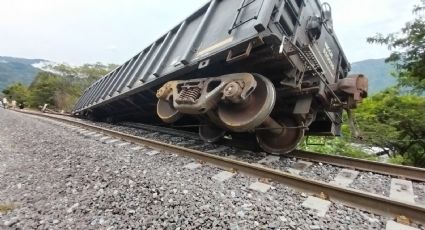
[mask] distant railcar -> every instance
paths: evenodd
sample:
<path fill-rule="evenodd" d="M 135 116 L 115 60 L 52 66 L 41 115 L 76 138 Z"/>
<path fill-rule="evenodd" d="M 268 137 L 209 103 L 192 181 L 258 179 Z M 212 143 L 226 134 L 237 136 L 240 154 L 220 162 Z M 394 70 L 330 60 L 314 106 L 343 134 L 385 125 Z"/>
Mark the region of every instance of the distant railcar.
<path fill-rule="evenodd" d="M 84 93 L 75 106 L 73 111 L 74 115 L 97 120 L 138 120 L 147 123 L 155 123 L 159 121 L 170 124 L 183 121 L 199 127 L 199 134 L 205 141 L 212 142 L 220 140 L 225 134 L 239 134 L 255 135 L 260 146 L 267 152 L 283 154 L 293 150 L 304 135 L 340 135 L 343 110 L 353 109 L 367 94 L 367 78 L 362 75 L 348 76 L 350 65 L 339 43 L 332 26 L 331 7 L 326 3 L 322 4 L 317 0 L 212 0 L 189 17 L 135 56 L 91 85 Z"/>

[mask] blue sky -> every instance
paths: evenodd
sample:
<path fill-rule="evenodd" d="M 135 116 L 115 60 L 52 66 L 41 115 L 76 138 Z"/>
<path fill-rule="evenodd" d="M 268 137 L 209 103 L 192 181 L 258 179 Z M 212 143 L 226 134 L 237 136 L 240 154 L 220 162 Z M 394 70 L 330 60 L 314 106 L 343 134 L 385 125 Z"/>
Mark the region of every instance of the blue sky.
<path fill-rule="evenodd" d="M 103 0 L 0 0 L 0 56 L 12 56 L 30 58 L 42 58 L 58 62 L 66 62 L 72 64 L 92 63 L 98 61 L 106 63 L 115 63 L 120 64 L 130 58 L 201 6 L 205 4 L 207 0 Z M 350 61 L 384 57 L 389 54 L 385 47 L 374 46 L 366 43 L 366 38 L 378 32 L 387 33 L 396 31 L 407 21 L 412 18 L 411 10 L 413 5 L 419 3 L 419 0 L 328 0 L 333 9 L 334 24 L 335 30 Z"/>

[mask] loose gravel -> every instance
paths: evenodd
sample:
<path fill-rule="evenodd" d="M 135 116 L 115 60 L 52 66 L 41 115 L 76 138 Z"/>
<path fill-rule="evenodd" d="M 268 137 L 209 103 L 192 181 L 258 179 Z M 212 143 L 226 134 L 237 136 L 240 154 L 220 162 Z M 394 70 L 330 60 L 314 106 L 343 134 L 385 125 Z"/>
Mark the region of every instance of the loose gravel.
<path fill-rule="evenodd" d="M 325 182 L 329 182 L 334 180 L 334 179 L 341 169 L 341 168 L 334 166 L 326 164 L 318 163 L 320 164 L 314 164 L 308 168 L 304 171 L 300 173 L 300 175 L 308 178 Z"/>
<path fill-rule="evenodd" d="M 217 167 L 205 165 L 195 170 L 190 170 L 183 167 L 194 160 L 172 154 L 164 153 L 151 156 L 144 154 L 148 149 L 137 151 L 132 150 L 131 146 L 115 147 L 71 131 L 52 122 L 9 111 L 0 110 L 0 142 L 1 146 L 0 150 L 0 204 L 8 205 L 11 210 L 0 212 L 0 226 L 6 229 L 120 229 L 128 228 L 147 229 L 256 229 L 260 228 L 301 229 L 363 229 L 381 229 L 385 224 L 386 218 L 336 204 L 332 205 L 327 215 L 323 218 L 317 217 L 313 211 L 303 208 L 300 204 L 306 199 L 306 195 L 292 190 L 281 184 L 272 184 L 272 189 L 266 193 L 261 193 L 248 189 L 249 185 L 258 179 L 245 175 L 239 174 L 224 183 L 218 183 L 210 178 L 220 171 Z"/>
<path fill-rule="evenodd" d="M 86 120 L 76 119 L 78 120 L 87 123 L 134 135 L 153 139 L 167 143 L 192 148 L 200 151 L 204 151 L 221 156 L 229 157 L 251 163 L 255 163 L 268 155 L 263 152 L 244 151 L 231 147 L 214 144 L 206 144 L 197 138 L 179 137 L 174 136 L 160 132 L 150 132 L 142 129 L 129 127 L 133 123 L 122 123 L 123 126 L 99 122 L 93 122 Z M 353 183 L 350 187 L 356 189 L 373 193 L 380 195 L 389 196 L 391 176 L 377 174 L 370 172 L 362 172 Z M 342 168 L 329 164 L 315 163 L 304 171 L 300 173 L 300 176 L 325 182 L 329 182 L 333 180 Z M 287 172 L 296 163 L 297 159 L 285 157 L 284 156 L 278 161 L 265 164 L 266 166 Z M 425 202 L 425 193 L 423 189 L 421 189 L 421 182 L 417 185 L 414 185 L 414 190 L 416 195 L 415 200 L 421 204 Z"/>
<path fill-rule="evenodd" d="M 266 166 L 283 171 L 288 172 L 289 172 L 288 168 L 292 168 L 297 161 L 298 160 L 294 158 L 282 157 L 278 160 L 280 161 L 276 161 L 269 163 L 265 163 Z"/>
<path fill-rule="evenodd" d="M 389 176 L 371 173 L 372 172 L 360 172 L 360 173 L 354 181 L 350 185 L 351 188 L 357 189 L 368 192 L 384 196 L 389 197 L 390 193 L 391 183 L 391 177 Z"/>

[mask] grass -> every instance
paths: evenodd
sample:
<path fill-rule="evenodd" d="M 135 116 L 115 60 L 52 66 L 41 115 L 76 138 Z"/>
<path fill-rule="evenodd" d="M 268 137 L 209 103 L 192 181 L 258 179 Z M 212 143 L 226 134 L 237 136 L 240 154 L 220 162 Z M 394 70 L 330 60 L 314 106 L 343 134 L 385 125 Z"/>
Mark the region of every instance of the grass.
<path fill-rule="evenodd" d="M 15 205 L 11 204 L 0 204 L 0 213 L 6 213 L 13 210 L 15 207 Z"/>
<path fill-rule="evenodd" d="M 378 157 L 369 154 L 363 151 L 363 150 L 352 145 L 341 138 L 336 138 L 314 137 L 310 137 L 313 141 L 313 143 L 320 143 L 315 145 L 310 145 L 305 142 L 303 142 L 300 146 L 301 149 L 308 151 L 318 152 L 323 154 L 336 155 L 368 160 L 377 161 Z"/>

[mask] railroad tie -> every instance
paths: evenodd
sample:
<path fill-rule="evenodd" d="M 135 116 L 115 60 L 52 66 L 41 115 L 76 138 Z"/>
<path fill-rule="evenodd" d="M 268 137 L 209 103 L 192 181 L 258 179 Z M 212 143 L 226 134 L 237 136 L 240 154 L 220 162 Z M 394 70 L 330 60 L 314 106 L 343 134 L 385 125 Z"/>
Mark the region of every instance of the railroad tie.
<path fill-rule="evenodd" d="M 97 133 L 91 136 L 94 138 L 98 138 L 103 136 L 103 134 Z"/>
<path fill-rule="evenodd" d="M 188 164 L 182 167 L 186 169 L 192 170 L 196 169 L 202 166 L 202 164 L 195 162 L 193 162 Z"/>
<path fill-rule="evenodd" d="M 215 149 L 205 151 L 208 153 L 219 153 L 230 149 L 229 147 L 225 146 L 221 146 Z"/>
<path fill-rule="evenodd" d="M 97 133 L 95 132 L 90 132 L 82 134 L 86 137 L 91 137 Z"/>
<path fill-rule="evenodd" d="M 280 160 L 280 156 L 270 155 L 269 155 L 264 158 L 258 161 L 257 163 L 262 164 L 269 164 Z"/>
<path fill-rule="evenodd" d="M 413 188 L 412 182 L 410 181 L 400 179 L 392 178 L 391 180 L 390 197 L 391 199 L 412 204 L 415 204 Z"/>
<path fill-rule="evenodd" d="M 311 162 L 304 161 L 302 160 L 298 160 L 292 167 L 287 170 L 292 174 L 298 175 L 303 171 L 312 165 L 314 164 Z"/>
<path fill-rule="evenodd" d="M 309 209 L 314 210 L 319 217 L 324 217 L 329 209 L 330 205 L 331 207 L 331 202 L 327 200 L 322 199 L 317 197 L 311 196 L 309 196 L 302 204 L 302 206 Z"/>
<path fill-rule="evenodd" d="M 396 221 L 390 220 L 386 222 L 386 228 L 384 229 L 389 230 L 418 230 L 420 229 L 416 228 L 410 226 L 395 222 Z"/>
<path fill-rule="evenodd" d="M 140 146 L 136 146 L 130 149 L 133 149 L 131 150 L 138 151 L 144 149 L 144 148 Z"/>
<path fill-rule="evenodd" d="M 249 186 L 249 189 L 263 193 L 267 192 L 271 187 L 271 185 L 265 183 L 259 182 L 258 181 L 253 183 Z"/>
<path fill-rule="evenodd" d="M 153 156 L 159 153 L 159 152 L 155 150 L 150 150 L 152 151 L 148 151 L 144 153 L 149 156 Z"/>
<path fill-rule="evenodd" d="M 105 136 L 101 138 L 100 137 L 99 141 L 104 142 L 109 139 L 111 139 L 111 137 L 107 136 Z"/>
<path fill-rule="evenodd" d="M 78 132 L 83 135 L 86 135 L 92 132 L 88 130 L 83 130 L 85 131 Z"/>
<path fill-rule="evenodd" d="M 111 144 L 115 143 L 119 141 L 118 139 L 111 139 L 113 140 L 108 140 L 103 143 L 107 144 Z"/>
<path fill-rule="evenodd" d="M 213 179 L 219 182 L 223 182 L 231 178 L 235 175 L 237 174 L 232 172 L 226 171 L 222 171 L 212 177 L 212 179 Z"/>
<path fill-rule="evenodd" d="M 354 180 L 358 175 L 359 173 L 359 171 L 352 170 L 348 169 L 342 169 L 334 179 L 334 180 L 330 182 L 330 184 L 344 187 L 348 187 Z"/>
<path fill-rule="evenodd" d="M 122 142 L 115 145 L 117 147 L 123 147 L 128 145 L 131 143 L 126 142 Z"/>

